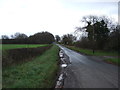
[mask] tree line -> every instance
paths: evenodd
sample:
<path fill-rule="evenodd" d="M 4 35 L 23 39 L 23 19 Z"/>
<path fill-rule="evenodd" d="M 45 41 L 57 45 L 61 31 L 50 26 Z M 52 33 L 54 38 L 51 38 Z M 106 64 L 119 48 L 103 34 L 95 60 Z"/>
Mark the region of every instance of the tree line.
<path fill-rule="evenodd" d="M 10 39 L 7 35 L 2 35 L 2 43 L 5 44 L 48 44 L 53 43 L 56 39 L 56 42 L 58 42 L 62 44 L 69 45 L 73 45 L 77 47 L 84 48 L 86 48 L 96 50 L 115 50 L 113 51 L 117 50 L 120 51 L 120 25 L 116 24 L 114 24 L 112 20 L 109 18 L 105 16 L 99 16 L 101 17 L 95 16 L 93 16 L 89 15 L 91 16 L 86 16 L 82 18 L 81 22 L 84 23 L 84 26 L 80 27 L 81 26 L 77 27 L 74 33 L 78 35 L 76 36 L 72 34 L 66 34 L 60 37 L 61 36 L 57 35 L 54 37 L 51 33 L 47 32 L 40 32 L 35 34 L 28 37 L 28 36 L 22 33 L 15 33 L 13 36 L 12 34 Z M 82 38 L 78 38 L 79 35 Z M 79 33 L 79 32 L 83 34 L 82 35 L 80 34 Z"/>
<path fill-rule="evenodd" d="M 93 16 L 89 15 L 91 16 L 86 16 L 82 18 L 81 22 L 85 24 L 83 27 L 76 27 L 75 33 L 79 34 L 79 31 L 80 32 L 84 34 L 82 35 L 80 34 L 82 36 L 83 37 L 79 38 L 72 34 L 68 34 L 64 35 L 61 37 L 60 36 L 61 40 L 59 40 L 60 43 L 68 45 L 73 45 L 77 47 L 84 48 L 86 48 L 96 50 L 96 49 L 99 50 L 109 50 L 107 51 L 111 50 L 116 51 L 114 50 L 120 51 L 120 25 L 116 24 L 113 24 L 113 21 L 109 18 L 105 16 L 97 17 L 99 16 Z"/>
<path fill-rule="evenodd" d="M 2 35 L 2 44 L 50 44 L 54 42 L 55 41 L 54 38 L 53 34 L 52 34 L 48 32 L 38 32 L 40 33 L 35 33 L 35 34 L 28 37 L 26 34 L 20 33 L 15 33 L 13 36 L 12 34 L 10 39 L 7 35 Z"/>

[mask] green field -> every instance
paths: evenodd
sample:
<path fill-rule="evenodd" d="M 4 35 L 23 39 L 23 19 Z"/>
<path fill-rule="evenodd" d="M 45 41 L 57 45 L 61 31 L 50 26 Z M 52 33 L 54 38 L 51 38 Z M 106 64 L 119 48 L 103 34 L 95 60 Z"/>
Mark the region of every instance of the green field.
<path fill-rule="evenodd" d="M 38 56 L 32 60 L 28 62 L 21 64 L 15 65 L 17 66 L 12 66 L 4 68 L 3 73 L 2 71 L 3 76 L 2 80 L 3 82 L 2 87 L 5 88 L 49 88 L 53 87 L 55 81 L 57 69 L 58 69 L 58 64 L 57 66 L 59 55 L 58 57 L 59 47 L 55 45 L 53 45 L 50 49 L 43 53 L 42 55 Z"/>
<path fill-rule="evenodd" d="M 47 46 L 47 44 L 1 44 L 0 46 L 1 48 L 0 49 L 5 50 L 18 48 L 32 48 L 36 47 Z"/>

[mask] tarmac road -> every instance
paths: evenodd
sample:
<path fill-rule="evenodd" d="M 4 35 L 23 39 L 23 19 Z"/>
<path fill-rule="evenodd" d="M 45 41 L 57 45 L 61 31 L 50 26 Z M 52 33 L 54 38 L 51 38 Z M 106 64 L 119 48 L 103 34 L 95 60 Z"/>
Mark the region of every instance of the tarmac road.
<path fill-rule="evenodd" d="M 67 76 L 64 82 L 64 88 L 118 88 L 118 67 L 114 65 L 106 63 L 96 58 L 93 59 L 93 56 L 92 58 L 88 56 L 84 55 L 81 54 L 69 49 L 64 47 L 60 45 L 59 46 L 65 53 L 65 54 L 69 56 L 71 64 L 66 68 Z"/>

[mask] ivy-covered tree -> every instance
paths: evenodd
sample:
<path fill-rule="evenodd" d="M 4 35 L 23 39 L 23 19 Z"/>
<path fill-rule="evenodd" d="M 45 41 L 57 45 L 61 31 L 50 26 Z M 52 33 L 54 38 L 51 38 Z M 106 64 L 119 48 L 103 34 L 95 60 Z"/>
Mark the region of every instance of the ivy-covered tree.
<path fill-rule="evenodd" d="M 105 17 L 90 16 L 86 16 L 88 17 L 84 17 L 82 21 L 85 22 L 86 26 L 82 28 L 82 30 L 88 33 L 88 38 L 92 43 L 93 41 L 92 45 L 93 43 L 93 47 L 96 47 L 94 46 L 95 44 L 98 49 L 103 49 L 104 46 L 108 37 L 110 30 L 108 27 L 109 23 L 109 19 Z"/>

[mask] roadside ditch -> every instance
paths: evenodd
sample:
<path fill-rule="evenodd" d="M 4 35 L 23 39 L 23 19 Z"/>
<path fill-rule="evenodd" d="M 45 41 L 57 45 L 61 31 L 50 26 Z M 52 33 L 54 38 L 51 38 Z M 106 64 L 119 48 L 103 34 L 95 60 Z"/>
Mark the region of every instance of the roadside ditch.
<path fill-rule="evenodd" d="M 61 48 L 59 54 L 60 59 L 60 63 L 59 66 L 60 64 L 60 69 L 58 73 L 58 77 L 56 83 L 55 88 L 63 88 L 64 86 L 64 81 L 67 76 L 67 75 L 66 71 L 68 66 L 71 64 L 69 58 Z"/>

